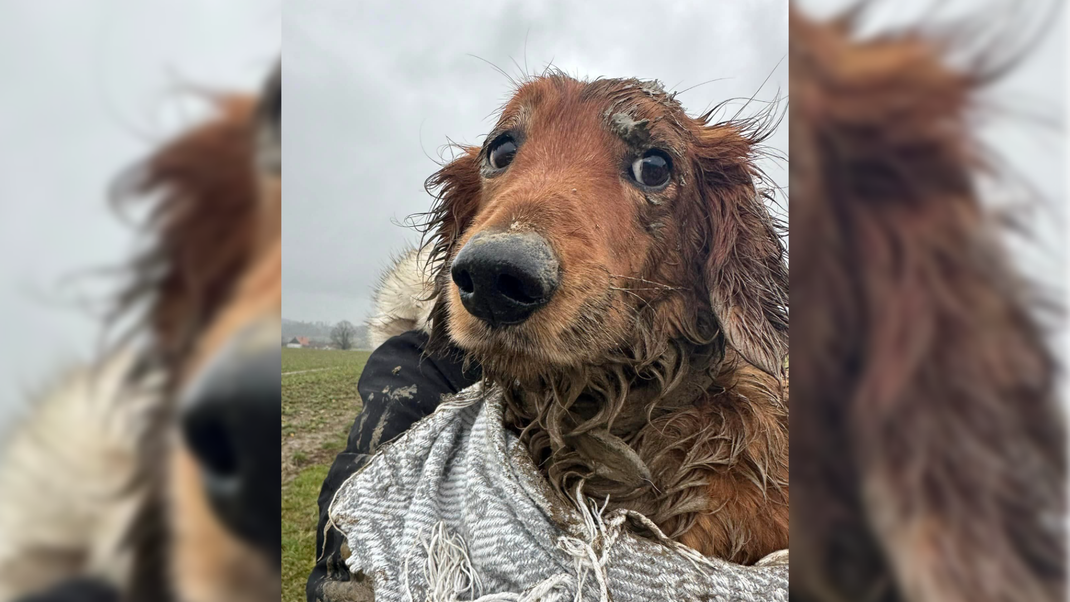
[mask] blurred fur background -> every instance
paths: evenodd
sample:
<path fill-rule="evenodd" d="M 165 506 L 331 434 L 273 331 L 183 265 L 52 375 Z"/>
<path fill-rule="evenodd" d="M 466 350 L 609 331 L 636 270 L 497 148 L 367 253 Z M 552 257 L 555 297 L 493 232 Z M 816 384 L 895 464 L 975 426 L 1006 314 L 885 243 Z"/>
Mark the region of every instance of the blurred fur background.
<path fill-rule="evenodd" d="M 0 66 L 9 85 L 1 95 L 6 133 L 0 152 L 7 166 L 0 191 L 4 228 L 18 228 L 0 268 L 0 325 L 20 342 L 3 347 L 0 415 L 0 600 L 267 601 L 279 596 L 277 472 L 272 461 L 278 434 L 281 169 L 281 80 L 271 70 L 279 55 L 278 9 L 269 3 L 187 4 L 119 1 L 69 4 L 67 13 L 32 3 L 7 4 L 0 11 L 5 51 Z M 208 65 L 197 73 L 168 73 L 170 55 L 185 66 Z M 150 93 L 157 93 L 157 115 L 145 115 Z"/>
<path fill-rule="evenodd" d="M 1044 36 L 1061 35 L 1059 7 L 991 2 L 950 11 L 936 2 L 911 22 L 894 3 L 868 2 L 832 16 L 795 5 L 791 22 L 791 136 L 790 195 L 793 305 L 792 454 L 792 600 L 909 600 L 913 601 L 1060 600 L 1066 596 L 1066 408 L 1059 394 L 1062 274 L 1038 273 L 1035 257 L 1066 266 L 1060 250 L 1041 245 L 1065 238 L 1062 182 L 1024 183 L 1014 165 L 1016 146 L 1010 136 L 992 144 L 983 137 L 1000 100 L 1011 109 L 1001 114 L 1012 131 L 1023 130 L 1035 149 L 1051 143 L 1062 156 L 1065 144 L 1060 105 L 1048 125 L 1036 127 L 1028 97 L 1001 97 L 1000 84 L 1028 66 Z"/>

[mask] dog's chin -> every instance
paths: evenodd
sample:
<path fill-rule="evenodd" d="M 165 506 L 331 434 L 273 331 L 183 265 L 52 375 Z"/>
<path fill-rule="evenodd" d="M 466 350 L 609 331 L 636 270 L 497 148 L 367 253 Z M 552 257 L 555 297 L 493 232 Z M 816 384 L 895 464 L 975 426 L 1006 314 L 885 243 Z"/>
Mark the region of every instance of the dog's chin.
<path fill-rule="evenodd" d="M 537 331 L 524 323 L 492 327 L 470 315 L 460 319 L 451 319 L 449 323 L 450 336 L 454 343 L 479 363 L 486 373 L 511 377 L 522 380 L 537 377 L 549 371 L 575 365 L 582 359 L 555 345 L 553 340 L 538 336 Z"/>
<path fill-rule="evenodd" d="M 450 339 L 483 367 L 484 374 L 502 379 L 528 381 L 603 361 L 609 351 L 622 345 L 628 329 L 624 327 L 626 310 L 614 306 L 609 295 L 595 295 L 573 299 L 563 306 L 551 304 L 538 310 L 526 320 L 517 324 L 491 325 L 468 312 L 454 290 L 447 303 L 447 325 Z"/>
<path fill-rule="evenodd" d="M 538 324 L 525 322 L 519 324 L 491 326 L 467 313 L 462 316 L 451 316 L 448 323 L 450 337 L 455 344 L 481 365 L 485 374 L 496 378 L 525 381 L 539 378 L 591 361 L 587 353 L 577 353 L 561 344 L 563 339 L 559 336 L 547 335 Z"/>

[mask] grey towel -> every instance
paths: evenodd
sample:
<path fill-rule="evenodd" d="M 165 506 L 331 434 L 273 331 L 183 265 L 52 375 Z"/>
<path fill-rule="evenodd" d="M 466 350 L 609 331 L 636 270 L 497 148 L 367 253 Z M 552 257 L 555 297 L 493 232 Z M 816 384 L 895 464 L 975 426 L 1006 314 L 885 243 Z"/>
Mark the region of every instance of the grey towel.
<path fill-rule="evenodd" d="M 784 554 L 750 567 L 707 558 L 666 538 L 643 516 L 622 510 L 603 512 L 604 505 L 577 494 L 578 503 L 568 502 L 550 490 L 516 436 L 503 426 L 501 394 L 493 389 L 485 393 L 478 383 L 444 402 L 440 408 L 383 449 L 339 489 L 330 509 L 331 520 L 346 536 L 351 553 L 347 562 L 350 570 L 370 580 L 377 602 L 533 601 L 583 601 L 646 602 L 656 600 L 751 601 L 788 599 L 788 566 Z M 655 537 L 635 535 L 636 525 Z"/>

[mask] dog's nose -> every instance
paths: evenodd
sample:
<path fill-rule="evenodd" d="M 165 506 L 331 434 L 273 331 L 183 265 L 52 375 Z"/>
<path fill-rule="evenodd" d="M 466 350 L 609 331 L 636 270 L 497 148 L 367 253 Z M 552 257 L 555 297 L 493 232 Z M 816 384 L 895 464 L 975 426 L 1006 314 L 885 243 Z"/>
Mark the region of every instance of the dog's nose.
<path fill-rule="evenodd" d="M 549 302 L 559 284 L 559 264 L 548 242 L 541 236 L 533 232 L 515 233 L 478 234 L 468 241 L 455 258 L 451 270 L 452 279 L 458 287 L 462 303 L 469 313 L 493 326 L 522 323 L 535 311 Z"/>
<path fill-rule="evenodd" d="M 248 542 L 277 553 L 281 535 L 280 521 L 281 503 L 277 457 L 280 433 L 281 385 L 280 375 L 281 349 L 274 336 L 264 332 L 265 328 L 252 328 L 239 334 L 220 350 L 190 385 L 182 398 L 180 408 L 181 431 L 187 447 L 200 466 L 203 487 L 217 516 L 234 534 Z"/>

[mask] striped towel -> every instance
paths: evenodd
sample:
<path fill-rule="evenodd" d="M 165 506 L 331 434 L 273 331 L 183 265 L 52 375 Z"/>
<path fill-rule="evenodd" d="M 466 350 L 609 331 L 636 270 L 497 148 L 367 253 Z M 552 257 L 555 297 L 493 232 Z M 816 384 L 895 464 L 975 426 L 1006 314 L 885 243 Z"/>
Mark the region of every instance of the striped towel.
<path fill-rule="evenodd" d="M 346 536 L 351 553 L 347 561 L 350 570 L 371 583 L 377 602 L 487 602 L 582 601 L 646 602 L 654 600 L 755 601 L 788 601 L 788 574 L 786 552 L 749 567 L 705 557 L 664 537 L 644 516 L 624 510 L 604 511 L 604 503 L 586 499 L 577 490 L 575 504 L 552 492 L 513 433 L 503 426 L 503 402 L 499 392 L 476 385 L 445 401 L 437 410 L 382 450 L 339 489 L 329 511 L 332 523 Z"/>

